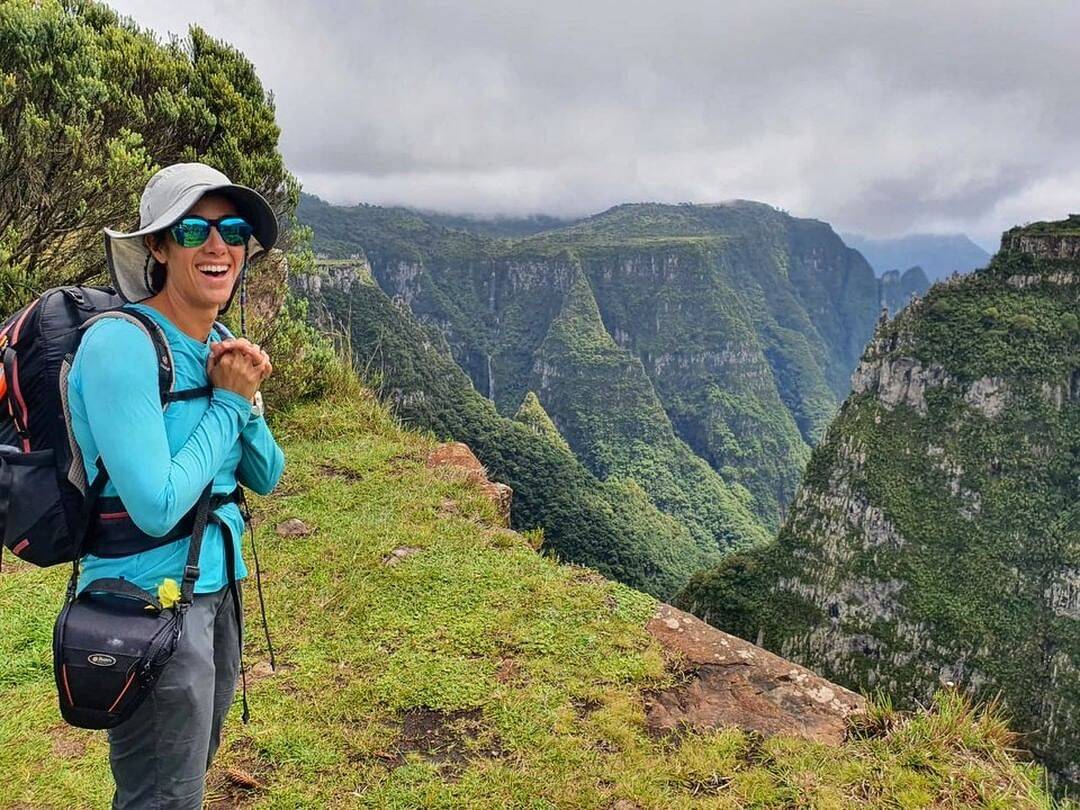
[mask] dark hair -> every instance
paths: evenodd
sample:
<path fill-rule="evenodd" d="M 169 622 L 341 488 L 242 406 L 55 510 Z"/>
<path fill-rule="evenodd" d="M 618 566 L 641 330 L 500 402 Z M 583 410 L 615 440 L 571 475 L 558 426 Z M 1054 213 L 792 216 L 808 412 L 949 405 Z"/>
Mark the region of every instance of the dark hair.
<path fill-rule="evenodd" d="M 166 277 L 166 266 L 158 260 L 148 251 L 146 266 L 144 271 L 149 282 L 149 286 L 154 294 L 159 293 L 164 288 Z M 167 235 L 167 228 L 149 235 L 149 238 L 155 247 L 160 248 L 165 242 Z"/>

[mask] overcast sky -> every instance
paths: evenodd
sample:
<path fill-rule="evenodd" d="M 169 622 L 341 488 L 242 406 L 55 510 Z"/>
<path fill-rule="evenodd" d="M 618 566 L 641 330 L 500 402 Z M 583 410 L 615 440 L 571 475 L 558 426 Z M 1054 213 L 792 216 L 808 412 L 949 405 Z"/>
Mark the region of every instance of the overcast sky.
<path fill-rule="evenodd" d="M 1010 225 L 1080 210 L 1080 2 L 1039 2 L 756 2 L 652 0 L 456 0 L 446 3 L 393 0 L 205 0 L 195 3 L 117 0 L 110 5 L 154 31 L 184 34 L 192 21 L 243 50 L 276 98 L 283 154 L 308 191 L 334 202 L 371 202 L 480 213 L 581 215 L 626 201 L 705 202 L 748 197 L 872 235 L 962 231 L 991 246 Z"/>

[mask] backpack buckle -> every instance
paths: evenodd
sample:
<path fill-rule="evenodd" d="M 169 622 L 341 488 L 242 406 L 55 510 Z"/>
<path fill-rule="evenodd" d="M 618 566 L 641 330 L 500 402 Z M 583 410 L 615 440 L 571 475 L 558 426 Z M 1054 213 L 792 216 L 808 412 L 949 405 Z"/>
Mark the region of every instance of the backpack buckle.
<path fill-rule="evenodd" d="M 198 580 L 200 573 L 200 568 L 196 565 L 185 565 L 183 578 L 186 580 L 190 579 L 193 583 Z"/>

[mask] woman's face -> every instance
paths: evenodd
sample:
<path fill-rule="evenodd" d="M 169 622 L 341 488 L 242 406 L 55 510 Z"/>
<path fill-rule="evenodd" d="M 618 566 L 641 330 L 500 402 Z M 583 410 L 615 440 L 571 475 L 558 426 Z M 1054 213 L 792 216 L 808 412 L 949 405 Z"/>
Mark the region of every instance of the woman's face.
<path fill-rule="evenodd" d="M 245 246 L 230 246 L 223 241 L 215 226 L 205 243 L 193 249 L 180 246 L 171 235 L 165 237 L 160 246 L 151 246 L 151 251 L 156 259 L 166 266 L 165 291 L 172 297 L 178 297 L 189 305 L 200 309 L 219 308 L 227 304 L 244 262 Z M 235 206 L 227 197 L 208 195 L 199 200 L 187 213 L 214 220 L 239 214 Z"/>

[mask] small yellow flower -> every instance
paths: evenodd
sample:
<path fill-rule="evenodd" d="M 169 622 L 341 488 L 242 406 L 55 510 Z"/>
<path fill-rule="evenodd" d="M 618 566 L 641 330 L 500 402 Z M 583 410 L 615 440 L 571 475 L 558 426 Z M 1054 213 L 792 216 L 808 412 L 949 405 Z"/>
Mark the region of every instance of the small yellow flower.
<path fill-rule="evenodd" d="M 174 606 L 179 600 L 181 596 L 181 592 L 175 580 L 166 577 L 158 587 L 158 598 L 163 608 L 169 608 Z"/>

